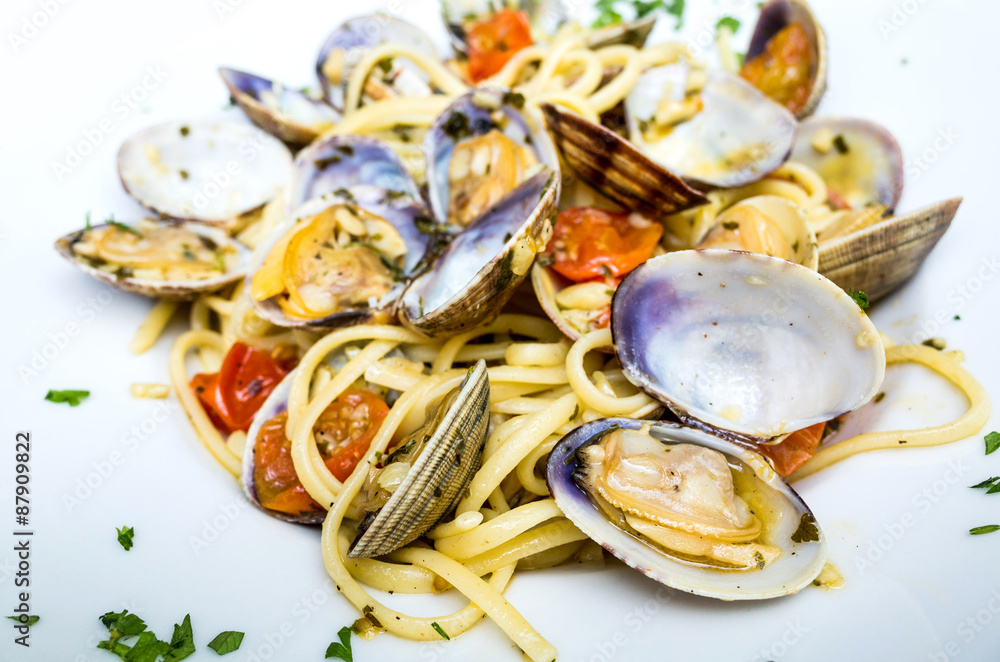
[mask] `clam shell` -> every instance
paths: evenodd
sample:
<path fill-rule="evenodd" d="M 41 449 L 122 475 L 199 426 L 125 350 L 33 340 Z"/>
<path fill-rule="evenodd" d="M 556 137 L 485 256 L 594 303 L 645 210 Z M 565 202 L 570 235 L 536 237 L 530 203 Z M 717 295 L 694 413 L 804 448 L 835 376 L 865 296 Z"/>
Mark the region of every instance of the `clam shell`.
<path fill-rule="evenodd" d="M 480 465 L 490 419 L 489 410 L 490 387 L 485 361 L 479 360 L 464 381 L 459 394 L 446 413 L 402 482 L 350 549 L 348 556 L 355 558 L 383 556 L 414 540 L 432 527 L 458 503 Z"/>
<path fill-rule="evenodd" d="M 524 182 L 494 207 L 483 214 L 452 241 L 429 270 L 416 278 L 402 295 L 400 317 L 404 325 L 432 337 L 455 335 L 495 317 L 527 276 L 536 255 L 543 251 L 552 233 L 554 212 L 559 190 L 558 175 L 544 170 Z"/>
<path fill-rule="evenodd" d="M 215 278 L 186 281 L 159 281 L 130 277 L 118 277 L 113 274 L 93 267 L 80 259 L 73 251 L 73 244 L 85 233 L 86 229 L 77 230 L 61 237 L 55 242 L 54 247 L 58 253 L 76 267 L 88 275 L 119 290 L 153 298 L 171 300 L 191 300 L 202 294 L 220 289 L 241 279 L 246 275 L 251 261 L 251 250 L 232 238 L 222 229 L 195 223 L 184 223 L 177 221 L 154 221 L 159 225 L 182 225 L 192 232 L 205 237 L 220 245 L 233 246 L 237 251 L 239 256 L 237 267 Z M 102 224 L 93 226 L 94 229 L 107 226 Z"/>
<path fill-rule="evenodd" d="M 802 25 L 809 38 L 811 54 L 814 65 L 810 70 L 811 88 L 810 93 L 804 106 L 796 115 L 797 119 L 806 118 L 814 112 L 821 100 L 827 87 L 828 67 L 828 51 L 825 33 L 808 4 L 805 0 L 769 0 L 763 6 L 744 60 L 749 60 L 761 54 L 772 37 L 787 25 L 798 22 Z"/>
<path fill-rule="evenodd" d="M 313 99 L 299 91 L 253 74 L 221 66 L 219 73 L 235 102 L 256 125 L 284 142 L 295 145 L 304 145 L 312 142 L 324 131 L 340 120 L 341 116 L 328 104 Z"/>
<path fill-rule="evenodd" d="M 842 288 L 860 290 L 867 294 L 870 301 L 875 301 L 889 294 L 911 277 L 948 228 L 957 211 L 962 199 L 957 197 L 906 214 L 892 217 L 854 233 L 821 242 L 819 246 L 819 271 Z"/>
<path fill-rule="evenodd" d="M 656 15 L 652 14 L 633 21 L 627 21 L 589 31 L 584 42 L 589 49 L 596 50 L 607 46 L 619 44 L 630 45 L 641 49 L 645 44 L 656 23 Z"/>
<path fill-rule="evenodd" d="M 812 118 L 801 123 L 791 159 L 815 170 L 835 193 L 856 209 L 873 204 L 882 204 L 892 213 L 901 196 L 904 180 L 903 156 L 897 141 L 887 129 L 871 121 L 853 118 L 825 118 Z M 834 147 L 824 154 L 816 150 L 812 144 L 818 133 L 827 131 L 841 137 L 848 151 L 844 154 Z"/>
<path fill-rule="evenodd" d="M 315 143 L 299 152 L 295 159 L 288 200 L 286 209 L 293 211 L 308 201 L 339 190 L 348 189 L 358 185 L 368 185 L 405 194 L 416 201 L 421 199 L 419 188 L 398 156 L 389 146 L 375 139 L 356 135 L 339 135 Z"/>
<path fill-rule="evenodd" d="M 702 193 L 690 187 L 679 177 L 646 156 L 629 142 L 603 126 L 592 123 L 580 116 L 550 104 L 541 104 L 547 124 L 564 159 L 583 180 L 629 210 L 639 210 L 655 216 L 667 215 L 706 203 L 707 199 Z"/>
<path fill-rule="evenodd" d="M 616 289 L 612 304 L 611 328 L 620 363 L 628 380 L 664 403 L 686 424 L 756 443 L 835 418 L 866 403 L 876 394 L 884 376 L 885 354 L 878 331 L 852 298 L 827 278 L 803 266 L 758 254 L 718 250 L 687 250 L 653 258 L 631 272 Z"/>
<path fill-rule="evenodd" d="M 287 183 L 291 173 L 292 157 L 286 146 L 275 138 L 252 126 L 230 122 L 182 122 L 174 121 L 150 127 L 132 136 L 123 143 L 118 154 L 118 171 L 125 190 L 142 205 L 163 217 L 214 224 L 233 229 L 242 225 L 248 215 L 278 195 Z"/>
<path fill-rule="evenodd" d="M 668 555 L 620 528 L 607 519 L 572 477 L 577 468 L 576 450 L 614 425 L 624 429 L 639 430 L 644 422 L 623 418 L 598 420 L 582 426 L 562 439 L 550 453 L 547 466 L 547 481 L 551 493 L 561 511 L 582 531 L 632 568 L 665 585 L 694 594 L 726 600 L 766 599 L 794 593 L 811 583 L 823 568 L 826 558 L 826 540 L 818 526 L 815 540 L 796 542 L 793 538 L 801 521 L 815 522 L 815 517 L 795 491 L 782 480 L 763 457 L 751 450 L 704 432 L 668 423 L 654 423 L 651 432 L 654 437 L 708 447 L 740 460 L 752 469 L 761 480 L 783 497 L 782 502 L 787 509 L 769 535 L 782 552 L 777 559 L 760 570 L 737 572 L 709 568 Z"/>
<path fill-rule="evenodd" d="M 798 122 L 785 108 L 774 102 L 742 78 L 724 72 L 709 72 L 701 93 L 702 107 L 691 119 L 679 123 L 665 136 L 653 142 L 646 141 L 640 128 L 641 122 L 652 118 L 667 89 L 684 90 L 687 83 L 689 68 L 684 62 L 656 67 L 644 72 L 624 101 L 631 140 L 649 158 L 690 182 L 719 187 L 736 187 L 759 180 L 780 166 L 789 156 L 794 142 Z"/>

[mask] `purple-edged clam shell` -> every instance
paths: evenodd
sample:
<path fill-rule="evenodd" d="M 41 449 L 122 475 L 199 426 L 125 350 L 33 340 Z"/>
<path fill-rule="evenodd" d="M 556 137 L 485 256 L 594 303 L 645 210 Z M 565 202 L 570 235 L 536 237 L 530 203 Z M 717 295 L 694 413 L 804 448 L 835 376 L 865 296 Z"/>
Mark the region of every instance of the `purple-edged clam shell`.
<path fill-rule="evenodd" d="M 787 160 L 795 140 L 797 123 L 793 115 L 738 76 L 722 72 L 710 72 L 701 93 L 702 107 L 693 117 L 676 125 L 665 136 L 647 141 L 642 129 L 646 122 L 651 121 L 665 95 L 684 90 L 690 70 L 687 64 L 678 63 L 655 67 L 644 72 L 625 100 L 625 108 L 631 140 L 645 155 L 674 173 L 696 184 L 721 187 L 736 187 L 759 180 L 776 169 Z"/>
<path fill-rule="evenodd" d="M 449 220 L 449 170 L 455 147 L 468 140 L 488 133 L 497 128 L 517 145 L 525 146 L 533 152 L 537 161 L 558 175 L 560 168 L 557 152 L 539 114 L 524 106 L 524 98 L 503 88 L 493 87 L 479 87 L 455 100 L 437 119 L 425 136 L 424 146 L 427 162 L 428 199 L 434 216 L 440 224 L 447 225 Z M 502 117 L 502 126 L 497 123 Z"/>
<path fill-rule="evenodd" d="M 891 133 L 879 124 L 864 119 L 848 118 L 812 118 L 801 123 L 791 159 L 815 170 L 832 190 L 855 209 L 878 203 L 888 207 L 888 213 L 892 213 L 902 194 L 904 179 L 903 156 L 899 145 Z M 813 142 L 821 132 L 839 139 L 823 153 L 813 146 Z"/>
<path fill-rule="evenodd" d="M 287 143 L 295 145 L 303 145 L 311 142 L 341 119 L 341 115 L 325 102 L 314 99 L 301 92 L 257 75 L 229 68 L 221 67 L 219 72 L 233 99 L 250 119 L 259 127 Z"/>
<path fill-rule="evenodd" d="M 376 139 L 354 135 L 339 135 L 310 145 L 296 156 L 287 207 L 290 212 L 308 201 L 327 194 L 359 185 L 367 185 L 407 195 L 416 200 L 421 199 L 419 188 L 402 162 L 392 149 Z"/>
<path fill-rule="evenodd" d="M 780 548 L 782 554 L 761 570 L 736 571 L 714 568 L 671 556 L 612 523 L 594 503 L 574 476 L 578 468 L 577 450 L 615 427 L 638 431 L 649 422 L 623 418 L 599 419 L 582 426 L 565 436 L 551 451 L 547 464 L 547 482 L 551 493 L 561 511 L 582 531 L 632 568 L 657 581 L 673 588 L 699 595 L 727 600 L 766 599 L 794 593 L 810 583 L 823 568 L 826 557 L 826 541 L 819 527 L 815 527 L 815 540 L 797 542 L 792 539 L 803 521 L 815 524 L 815 519 L 806 504 L 773 470 L 767 461 L 754 451 L 704 432 L 671 423 L 652 423 L 650 435 L 666 443 L 688 443 L 716 450 L 752 469 L 757 478 L 775 491 L 776 502 L 782 504 L 781 515 L 768 524 L 767 543 Z"/>
<path fill-rule="evenodd" d="M 351 18 L 342 24 L 329 35 L 321 47 L 316 63 L 316 72 L 325 95 L 332 107 L 343 114 L 345 90 L 350 71 L 364 56 L 369 49 L 385 43 L 393 43 L 409 47 L 437 59 L 437 53 L 433 41 L 422 31 L 411 23 L 386 13 L 380 13 Z M 324 65 L 333 49 L 341 49 L 344 53 L 344 68 L 341 81 L 333 84 L 324 73 Z"/>
<path fill-rule="evenodd" d="M 878 331 L 852 298 L 827 278 L 801 265 L 759 254 L 721 250 L 678 251 L 653 258 L 630 273 L 617 288 L 612 301 L 611 327 L 617 354 L 628 380 L 658 398 L 686 423 L 741 435 L 751 440 L 768 439 L 826 421 L 860 406 L 876 395 L 885 371 L 885 354 Z"/>
<path fill-rule="evenodd" d="M 297 371 L 293 370 L 278 384 L 256 414 L 248 431 L 242 459 L 242 470 L 241 481 L 244 493 L 254 505 L 267 514 L 279 519 L 292 522 L 306 524 L 320 524 L 326 516 L 325 510 L 301 514 L 296 516 L 268 509 L 261 505 L 257 493 L 254 477 L 254 452 L 255 442 L 264 423 L 274 417 L 287 410 L 287 405 L 293 379 Z"/>

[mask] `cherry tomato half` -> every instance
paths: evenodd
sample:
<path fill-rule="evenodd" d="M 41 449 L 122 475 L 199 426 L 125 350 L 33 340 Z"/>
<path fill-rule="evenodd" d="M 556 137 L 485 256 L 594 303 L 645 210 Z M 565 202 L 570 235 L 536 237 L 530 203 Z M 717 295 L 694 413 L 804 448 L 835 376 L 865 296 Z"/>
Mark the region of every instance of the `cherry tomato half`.
<path fill-rule="evenodd" d="M 531 27 L 526 15 L 523 11 L 506 8 L 497 12 L 488 18 L 473 24 L 466 30 L 468 47 L 468 67 L 470 77 L 473 83 L 477 83 L 499 72 L 517 51 L 532 45 Z"/>
<path fill-rule="evenodd" d="M 198 373 L 191 379 L 191 385 L 214 425 L 227 434 L 237 430 L 247 431 L 255 414 L 276 386 L 295 365 L 295 360 L 277 361 L 266 351 L 237 342 L 229 350 L 218 373 Z"/>
<path fill-rule="evenodd" d="M 619 279 L 650 258 L 663 233 L 663 227 L 659 224 L 625 212 L 617 213 L 589 207 L 575 207 L 559 213 L 552 237 L 547 249 L 554 258 L 553 269 L 570 280 L 580 282 L 601 278 L 615 278 Z"/>
<path fill-rule="evenodd" d="M 739 75 L 758 89 L 794 114 L 799 112 L 806 104 L 811 90 L 810 79 L 810 71 L 812 60 L 809 37 L 801 23 L 796 22 L 787 26 L 774 35 L 767 44 L 763 53 L 744 63 Z"/>
<path fill-rule="evenodd" d="M 772 445 L 762 445 L 758 447 L 759 452 L 772 460 L 779 475 L 786 477 L 799 468 L 814 455 L 821 441 L 826 423 L 819 423 L 795 432 L 779 443 Z"/>

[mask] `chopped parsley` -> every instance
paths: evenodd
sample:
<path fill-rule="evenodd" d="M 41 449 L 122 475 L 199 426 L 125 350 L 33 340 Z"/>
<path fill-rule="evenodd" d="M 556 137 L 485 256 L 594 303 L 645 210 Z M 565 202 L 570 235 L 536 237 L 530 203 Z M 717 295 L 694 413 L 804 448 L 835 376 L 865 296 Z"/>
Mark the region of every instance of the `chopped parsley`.
<path fill-rule="evenodd" d="M 314 166 L 319 170 L 323 170 L 327 167 L 339 163 L 343 158 L 341 154 L 335 154 L 328 157 L 314 160 Z"/>
<path fill-rule="evenodd" d="M 723 28 L 727 28 L 731 33 L 735 34 L 741 26 L 741 22 L 733 16 L 725 16 L 720 18 L 716 25 L 716 29 L 717 31 Z"/>
<path fill-rule="evenodd" d="M 354 157 L 354 148 L 349 145 L 340 145 L 334 148 L 340 152 L 344 155 L 348 157 Z"/>
<path fill-rule="evenodd" d="M 969 533 L 973 535 L 978 535 L 990 533 L 1000 530 L 1000 525 L 993 524 L 991 525 L 986 525 L 977 527 L 970 529 Z"/>
<path fill-rule="evenodd" d="M 819 531 L 815 519 L 811 513 L 807 512 L 802 515 L 798 528 L 791 536 L 791 540 L 796 543 L 816 542 L 820 540 Z"/>
<path fill-rule="evenodd" d="M 86 224 L 85 229 L 87 230 L 91 230 L 91 214 L 89 210 L 86 214 Z"/>
<path fill-rule="evenodd" d="M 870 307 L 870 302 L 867 294 L 860 290 L 855 290 L 852 288 L 848 288 L 847 293 L 862 310 L 866 309 Z"/>
<path fill-rule="evenodd" d="M 678 19 L 673 29 L 678 30 L 683 26 L 683 14 L 685 7 L 685 0 L 597 0 L 595 7 L 598 11 L 598 17 L 591 26 L 595 29 L 622 22 L 622 15 L 618 10 L 618 6 L 624 4 L 631 5 L 636 19 L 640 19 L 660 9 Z"/>
<path fill-rule="evenodd" d="M 878 403 L 882 401 L 886 396 L 886 392 L 878 392 L 875 397 L 874 395 L 873 401 L 874 403 Z"/>
<path fill-rule="evenodd" d="M 1000 433 L 993 431 L 984 436 L 985 446 L 985 454 L 987 455 L 991 454 L 999 448 L 1000 448 Z"/>
<path fill-rule="evenodd" d="M 833 138 L 832 144 L 835 148 L 839 154 L 846 154 L 850 151 L 843 135 L 839 134 Z"/>
<path fill-rule="evenodd" d="M 108 650 L 127 662 L 155 662 L 162 657 L 163 662 L 177 662 L 190 656 L 195 650 L 189 615 L 187 614 L 180 625 L 175 624 L 171 642 L 160 641 L 153 632 L 149 631 L 143 620 L 135 614 L 129 614 L 126 609 L 119 613 L 109 612 L 99 618 L 108 631 L 109 639 L 97 643 L 97 648 Z M 136 638 L 130 643 L 126 643 L 122 640 Z"/>
<path fill-rule="evenodd" d="M 730 231 L 736 231 L 739 227 L 739 222 L 735 221 L 727 221 L 722 223 L 723 229 Z"/>
<path fill-rule="evenodd" d="M 992 494 L 1000 492 L 1000 476 L 996 476 L 987 479 L 970 487 L 970 489 L 986 489 L 988 494 Z"/>
<path fill-rule="evenodd" d="M 525 99 L 524 95 L 520 93 L 511 91 L 508 91 L 503 94 L 502 101 L 503 105 L 510 105 L 518 109 L 522 109 L 524 107 Z"/>
<path fill-rule="evenodd" d="M 175 624 L 174 629 L 169 646 L 169 651 L 164 657 L 164 662 L 172 662 L 186 658 L 195 652 L 195 648 L 190 620 L 190 615 L 186 615 L 180 625 Z"/>
<path fill-rule="evenodd" d="M 472 135 L 472 131 L 470 127 L 469 117 L 465 114 L 457 111 L 452 112 L 442 126 L 443 131 L 454 141 L 456 142 Z"/>
<path fill-rule="evenodd" d="M 127 552 L 133 547 L 134 528 L 132 527 L 123 526 L 122 528 L 116 530 L 118 535 L 117 538 L 118 541 Z"/>
<path fill-rule="evenodd" d="M 939 338 L 929 338 L 921 343 L 922 345 L 930 347 L 939 351 L 943 351 L 946 347 L 946 343 L 943 339 Z"/>
<path fill-rule="evenodd" d="M 54 403 L 66 403 L 73 407 L 77 406 L 91 394 L 86 390 L 49 390 L 44 399 Z"/>
<path fill-rule="evenodd" d="M 437 622 L 432 622 L 431 625 L 434 630 L 443 638 L 446 640 L 450 640 L 450 637 L 444 630 Z"/>
<path fill-rule="evenodd" d="M 130 233 L 141 239 L 144 236 L 137 229 L 133 227 L 123 223 L 117 221 L 112 217 L 105 222 L 115 228 L 124 232 Z"/>
<path fill-rule="evenodd" d="M 220 655 L 224 655 L 238 650 L 244 637 L 244 633 L 235 631 L 224 631 L 215 637 L 207 646 Z"/>
<path fill-rule="evenodd" d="M 958 321 L 962 320 L 961 319 L 960 315 L 956 314 L 953 318 L 953 320 Z"/>
<path fill-rule="evenodd" d="M 381 69 L 384 74 L 390 73 L 393 67 L 393 57 L 385 57 L 377 62 L 377 66 Z"/>
<path fill-rule="evenodd" d="M 21 625 L 25 625 L 29 627 L 35 625 L 40 619 L 40 617 L 36 615 L 15 615 L 13 616 L 7 616 L 7 619 L 14 621 Z"/>
<path fill-rule="evenodd" d="M 325 659 L 335 658 L 343 660 L 346 662 L 353 662 L 351 639 L 352 629 L 346 626 L 340 629 L 337 634 L 340 641 L 331 643 L 327 649 Z"/>
<path fill-rule="evenodd" d="M 179 132 L 182 137 L 186 137 L 190 134 L 190 130 L 188 126 L 185 125 L 180 127 Z"/>
<path fill-rule="evenodd" d="M 183 180 L 187 180 L 189 177 L 189 173 L 185 170 L 182 169 L 178 171 L 180 176 Z"/>

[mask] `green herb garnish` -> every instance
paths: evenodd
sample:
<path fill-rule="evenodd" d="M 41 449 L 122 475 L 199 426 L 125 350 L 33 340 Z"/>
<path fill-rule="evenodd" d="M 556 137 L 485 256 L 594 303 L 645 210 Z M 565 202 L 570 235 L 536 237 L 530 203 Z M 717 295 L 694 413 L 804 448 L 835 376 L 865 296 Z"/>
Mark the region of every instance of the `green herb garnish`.
<path fill-rule="evenodd" d="M 921 343 L 922 345 L 930 347 L 939 351 L 943 351 L 946 347 L 946 343 L 943 339 L 939 338 L 929 338 Z"/>
<path fill-rule="evenodd" d="M 739 222 L 735 221 L 727 221 L 722 223 L 723 229 L 730 231 L 736 231 L 739 227 Z"/>
<path fill-rule="evenodd" d="M 593 22 L 592 27 L 597 28 L 603 27 L 621 22 L 622 18 L 621 14 L 614 10 L 614 6 L 617 0 L 597 0 L 595 6 L 599 13 L 597 19 Z"/>
<path fill-rule="evenodd" d="M 860 290 L 855 290 L 852 288 L 848 288 L 847 293 L 863 311 L 864 310 L 870 307 L 870 302 L 867 294 Z"/>
<path fill-rule="evenodd" d="M 985 446 L 985 454 L 988 455 L 1000 448 L 1000 432 L 993 431 L 984 436 Z"/>
<path fill-rule="evenodd" d="M 21 625 L 25 625 L 29 627 L 35 625 L 40 619 L 40 617 L 36 615 L 27 615 L 22 621 L 22 617 L 18 615 L 13 616 L 7 616 L 8 619 L 16 622 Z"/>
<path fill-rule="evenodd" d="M 350 627 L 345 626 L 340 629 L 337 634 L 340 641 L 331 643 L 328 648 L 325 655 L 325 659 L 336 658 L 349 662 L 353 662 L 351 642 L 351 635 L 352 631 Z"/>
<path fill-rule="evenodd" d="M 812 514 L 807 512 L 802 515 L 798 528 L 791 536 L 791 540 L 796 543 L 815 542 L 820 540 L 819 531 L 815 519 Z"/>
<path fill-rule="evenodd" d="M 986 525 L 977 527 L 970 529 L 969 533 L 973 535 L 978 535 L 990 533 L 1000 530 L 1000 525 L 992 524 L 994 525 Z"/>
<path fill-rule="evenodd" d="M 457 111 L 453 111 L 444 123 L 442 127 L 443 131 L 454 141 L 458 141 L 467 137 L 471 136 L 472 132 L 471 130 L 468 116 L 463 113 Z"/>
<path fill-rule="evenodd" d="M 124 526 L 121 528 L 116 530 L 118 534 L 117 538 L 119 542 L 126 551 L 129 551 L 133 546 L 134 528 Z"/>
<path fill-rule="evenodd" d="M 836 150 L 841 154 L 847 154 L 849 151 L 849 149 L 845 139 L 842 134 L 837 134 L 834 138 L 832 143 Z"/>
<path fill-rule="evenodd" d="M 112 217 L 107 220 L 106 223 L 120 230 L 134 235 L 141 239 L 143 237 L 142 233 L 135 228 L 126 224 L 117 221 Z"/>
<path fill-rule="evenodd" d="M 437 622 L 432 622 L 431 626 L 440 636 L 446 640 L 450 640 L 450 637 Z"/>
<path fill-rule="evenodd" d="M 179 132 L 182 137 L 186 137 L 190 134 L 190 130 L 188 126 L 185 125 L 180 127 Z"/>
<path fill-rule="evenodd" d="M 195 648 L 190 620 L 190 614 L 184 616 L 184 618 L 181 624 L 175 624 L 171 640 L 169 646 L 169 650 L 164 657 L 164 662 L 175 662 L 186 658 L 195 652 Z"/>
<path fill-rule="evenodd" d="M 717 22 L 716 27 L 717 31 L 723 28 L 727 28 L 731 33 L 735 34 L 741 26 L 741 22 L 733 16 L 724 16 Z"/>
<path fill-rule="evenodd" d="M 91 214 L 89 210 L 86 214 L 86 224 L 85 229 L 87 230 L 91 230 Z"/>
<path fill-rule="evenodd" d="M 224 631 L 215 637 L 207 646 L 215 651 L 218 655 L 224 655 L 232 652 L 238 650 L 244 637 L 244 633 L 235 631 Z"/>
<path fill-rule="evenodd" d="M 518 109 L 522 109 L 524 107 L 525 99 L 524 95 L 520 93 L 511 91 L 508 91 L 503 94 L 502 101 L 503 105 L 510 105 Z"/>
<path fill-rule="evenodd" d="M 73 407 L 77 406 L 91 394 L 86 390 L 49 390 L 44 399 L 54 403 L 66 403 Z"/>

